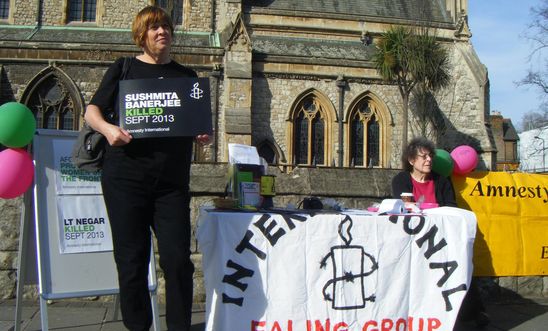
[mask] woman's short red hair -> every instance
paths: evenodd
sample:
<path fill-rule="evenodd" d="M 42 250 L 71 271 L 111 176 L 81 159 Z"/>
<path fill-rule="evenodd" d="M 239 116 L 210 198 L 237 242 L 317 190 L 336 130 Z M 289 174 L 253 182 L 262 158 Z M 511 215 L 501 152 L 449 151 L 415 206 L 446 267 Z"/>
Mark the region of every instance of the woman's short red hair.
<path fill-rule="evenodd" d="M 135 43 L 138 47 L 142 47 L 146 37 L 146 33 L 149 28 L 154 25 L 168 25 L 169 29 L 173 35 L 174 27 L 171 17 L 164 9 L 156 6 L 147 6 L 140 11 L 136 16 L 133 22 L 132 27 L 132 33 L 133 39 Z"/>

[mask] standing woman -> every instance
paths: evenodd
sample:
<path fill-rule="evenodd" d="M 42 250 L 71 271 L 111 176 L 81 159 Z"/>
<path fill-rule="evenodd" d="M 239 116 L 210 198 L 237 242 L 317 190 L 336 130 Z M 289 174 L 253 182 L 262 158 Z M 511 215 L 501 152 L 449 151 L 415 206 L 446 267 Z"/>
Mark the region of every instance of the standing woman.
<path fill-rule="evenodd" d="M 404 170 L 396 175 L 392 180 L 392 198 L 399 199 L 402 192 L 413 193 L 414 201 L 418 201 L 430 203 L 436 203 L 440 206 L 457 206 L 454 191 L 450 180 L 433 172 L 432 171 L 433 159 L 435 151 L 435 147 L 432 142 L 421 136 L 410 141 L 402 156 L 402 163 Z"/>
<path fill-rule="evenodd" d="M 193 295 L 193 264 L 190 259 L 190 210 L 189 179 L 193 137 L 166 137 L 134 139 L 129 132 L 106 120 L 116 115 L 119 79 L 138 79 L 198 77 L 194 71 L 177 63 L 169 57 L 174 28 L 170 17 L 163 9 L 150 5 L 141 10 L 135 18 L 132 27 L 133 41 L 143 50 L 142 54 L 130 59 L 130 65 L 125 77 L 121 77 L 124 59 L 120 58 L 110 66 L 85 112 L 85 122 L 105 136 L 108 142 L 104 159 L 101 183 L 112 232 L 115 262 L 117 266 L 121 307 L 124 325 L 131 331 L 148 330 L 152 323 L 152 313 L 148 285 L 148 266 L 151 248 L 151 229 L 156 235 L 160 258 L 159 262 L 164 274 L 166 285 L 166 321 L 169 330 L 189 330 Z M 198 142 L 206 142 L 210 137 L 206 134 L 195 137 Z"/>

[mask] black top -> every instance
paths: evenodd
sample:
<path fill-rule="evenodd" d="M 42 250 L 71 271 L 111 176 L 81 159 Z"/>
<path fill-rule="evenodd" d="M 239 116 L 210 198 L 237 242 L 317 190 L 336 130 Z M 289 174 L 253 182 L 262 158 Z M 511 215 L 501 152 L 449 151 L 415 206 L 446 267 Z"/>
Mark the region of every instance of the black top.
<path fill-rule="evenodd" d="M 130 168 L 142 173 L 155 173 L 159 175 L 161 180 L 171 181 L 188 186 L 188 176 L 190 169 L 192 150 L 193 137 L 162 137 L 158 138 L 134 138 L 128 145 L 114 147 L 107 144 L 103 170 L 103 174 L 111 175 L 115 173 L 120 176 L 123 168 Z M 105 74 L 98 89 L 89 103 L 100 107 L 105 118 L 110 118 L 112 112 L 117 112 L 118 83 L 123 69 L 123 58 L 118 58 L 109 68 Z M 197 77 L 196 72 L 173 61 L 166 64 L 150 64 L 132 57 L 125 79 L 177 78 L 182 77 Z"/>
<path fill-rule="evenodd" d="M 436 173 L 432 172 L 431 174 L 434 182 L 436 202 L 441 206 L 446 206 L 457 207 L 454 190 L 451 181 L 447 178 Z M 391 189 L 393 198 L 399 199 L 402 192 L 413 192 L 413 187 L 410 173 L 407 171 L 402 171 L 395 176 L 392 180 Z"/>

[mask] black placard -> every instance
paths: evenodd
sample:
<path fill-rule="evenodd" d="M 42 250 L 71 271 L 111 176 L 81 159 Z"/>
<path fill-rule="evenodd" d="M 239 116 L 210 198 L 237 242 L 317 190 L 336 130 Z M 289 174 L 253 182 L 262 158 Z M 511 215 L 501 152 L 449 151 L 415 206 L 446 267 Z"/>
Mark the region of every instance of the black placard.
<path fill-rule="evenodd" d="M 209 78 L 170 78 L 166 79 L 151 79 L 121 80 L 119 87 L 119 110 L 120 126 L 130 132 L 134 138 L 156 137 L 193 136 L 212 133 L 210 92 L 209 83 Z"/>

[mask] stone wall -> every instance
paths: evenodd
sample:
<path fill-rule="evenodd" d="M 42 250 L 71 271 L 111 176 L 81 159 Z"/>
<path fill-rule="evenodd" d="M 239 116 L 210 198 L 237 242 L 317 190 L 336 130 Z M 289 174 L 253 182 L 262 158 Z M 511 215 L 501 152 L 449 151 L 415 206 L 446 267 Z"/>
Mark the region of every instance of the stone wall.
<path fill-rule="evenodd" d="M 217 1 L 202 1 L 184 0 L 183 17 L 184 17 L 183 22 L 184 30 L 191 32 L 212 32 L 212 8 Z"/>
<path fill-rule="evenodd" d="M 276 187 L 277 195 L 274 200 L 274 206 L 284 207 L 289 204 L 296 205 L 306 196 L 317 196 L 321 198 L 332 198 L 347 208 L 364 208 L 389 196 L 389 181 L 395 173 L 395 170 L 371 169 L 304 168 L 298 168 L 289 173 L 283 173 L 277 168 L 271 167 L 268 173 L 276 175 Z M 201 264 L 201 257 L 195 237 L 196 222 L 199 206 L 212 205 L 212 199 L 223 195 L 227 164 L 193 164 L 192 169 L 191 189 L 193 196 L 191 203 L 193 225 L 192 258 L 196 266 L 194 299 L 196 303 L 205 303 L 205 294 Z M 0 201 L 0 299 L 14 298 L 16 291 L 18 242 L 22 198 Z M 486 277 L 481 280 L 484 294 L 493 299 L 505 299 L 520 296 L 528 298 L 548 297 L 548 277 L 506 277 L 494 278 Z M 164 284 L 161 269 L 157 266 L 159 273 L 159 301 L 165 302 Z M 25 289 L 25 299 L 37 299 L 36 287 L 28 285 Z"/>
<path fill-rule="evenodd" d="M 0 199 L 0 299 L 13 298 L 16 292 L 15 290 L 17 275 L 16 271 L 17 269 L 18 244 L 22 199 L 18 198 L 6 200 Z"/>
<path fill-rule="evenodd" d="M 100 12 L 101 16 L 97 21 L 102 27 L 130 29 L 133 20 L 135 16 L 139 11 L 150 3 L 150 1 L 144 0 L 134 0 L 130 1 L 124 0 L 105 0 L 96 2 L 103 2 L 104 6 L 104 11 Z M 123 11 L 119 9 L 123 7 Z"/>

